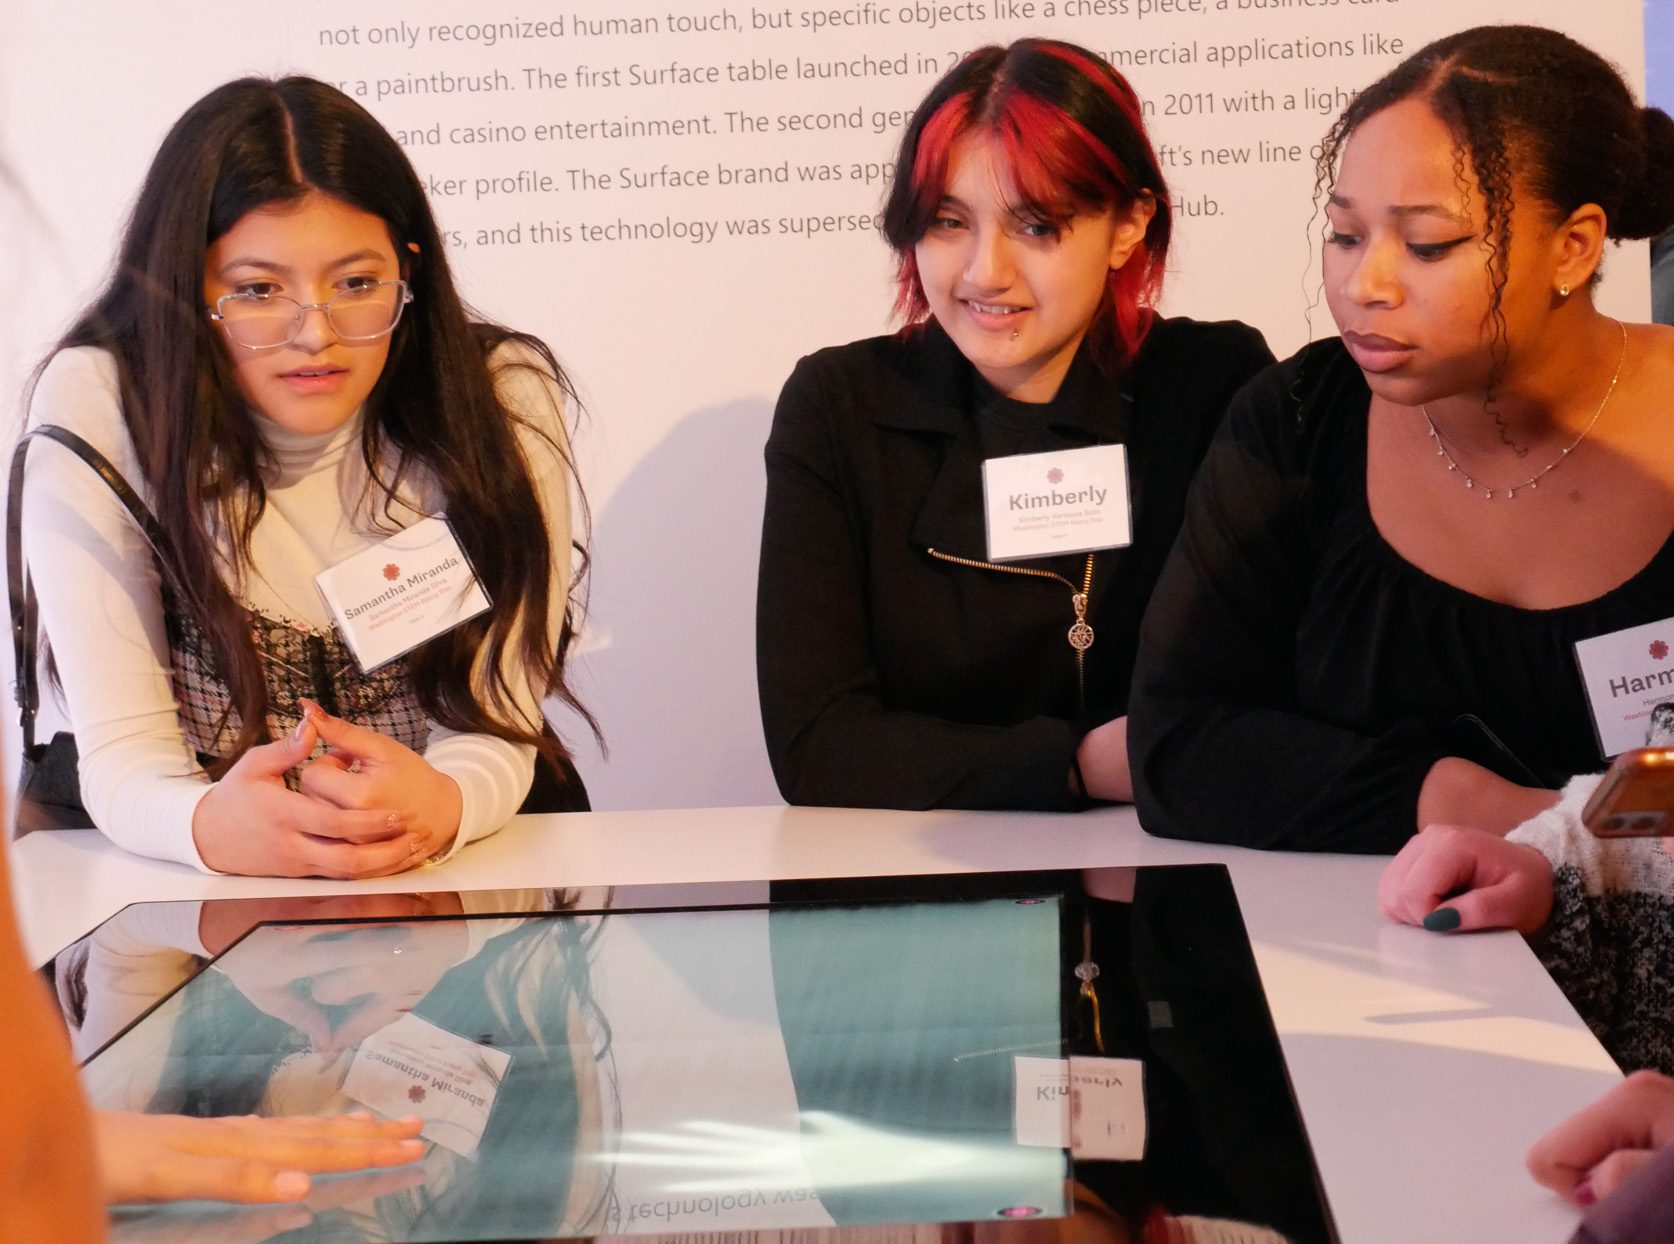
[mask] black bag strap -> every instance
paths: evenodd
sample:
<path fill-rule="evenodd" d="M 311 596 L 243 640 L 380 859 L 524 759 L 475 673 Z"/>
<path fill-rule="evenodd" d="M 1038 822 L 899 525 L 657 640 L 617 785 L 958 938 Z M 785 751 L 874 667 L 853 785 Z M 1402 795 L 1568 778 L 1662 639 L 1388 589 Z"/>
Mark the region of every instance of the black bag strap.
<path fill-rule="evenodd" d="M 103 454 L 77 434 L 57 425 L 41 425 L 26 432 L 18 441 L 10 467 L 6 513 L 6 548 L 7 588 L 16 676 L 15 689 L 25 756 L 32 754 L 35 745 L 34 728 L 39 702 L 37 668 L 37 603 L 31 579 L 23 560 L 21 548 L 22 487 L 29 442 L 39 436 L 55 441 L 72 451 L 99 476 L 128 511 L 148 541 L 161 567 L 172 565 L 172 547 L 168 537 L 139 496 Z"/>

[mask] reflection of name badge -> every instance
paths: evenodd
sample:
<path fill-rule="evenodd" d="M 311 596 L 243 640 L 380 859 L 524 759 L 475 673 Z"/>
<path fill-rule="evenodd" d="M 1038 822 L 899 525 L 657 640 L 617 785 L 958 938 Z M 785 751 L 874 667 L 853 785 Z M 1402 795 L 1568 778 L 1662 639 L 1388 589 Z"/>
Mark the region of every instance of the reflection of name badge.
<path fill-rule="evenodd" d="M 999 562 L 1122 547 L 1131 543 L 1131 514 L 1125 446 L 1119 444 L 987 459 L 983 464 L 988 560 Z"/>
<path fill-rule="evenodd" d="M 1147 1133 L 1143 1084 L 1143 1062 L 1131 1059 L 1076 1056 L 1066 1059 L 1014 1056 L 1014 1135 L 1019 1146 L 1069 1148 L 1076 1159 L 1138 1161 L 1144 1157 Z"/>
<path fill-rule="evenodd" d="M 1608 760 L 1625 751 L 1645 745 L 1651 711 L 1660 704 L 1674 700 L 1674 617 L 1578 642 L 1575 648 L 1603 757 Z"/>
<path fill-rule="evenodd" d="M 409 1013 L 363 1040 L 342 1084 L 343 1095 L 381 1114 L 396 1118 L 417 1115 L 425 1121 L 420 1135 L 465 1158 L 474 1157 L 512 1057 L 508 1053 L 464 1039 Z"/>
<path fill-rule="evenodd" d="M 369 672 L 487 610 L 491 606 L 446 519 L 431 516 L 411 525 L 377 546 L 353 556 L 316 576 L 316 583 L 344 639 L 364 671 Z"/>

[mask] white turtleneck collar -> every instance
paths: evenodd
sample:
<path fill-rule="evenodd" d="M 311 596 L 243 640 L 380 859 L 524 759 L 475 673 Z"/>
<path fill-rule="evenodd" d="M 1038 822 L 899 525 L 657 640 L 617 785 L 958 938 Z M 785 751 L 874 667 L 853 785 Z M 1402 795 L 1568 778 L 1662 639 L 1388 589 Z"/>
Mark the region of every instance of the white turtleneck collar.
<path fill-rule="evenodd" d="M 257 411 L 250 412 L 258 432 L 268 451 L 280 485 L 325 468 L 335 466 L 360 438 L 365 408 L 361 406 L 340 427 L 321 433 L 299 433 L 286 428 Z"/>

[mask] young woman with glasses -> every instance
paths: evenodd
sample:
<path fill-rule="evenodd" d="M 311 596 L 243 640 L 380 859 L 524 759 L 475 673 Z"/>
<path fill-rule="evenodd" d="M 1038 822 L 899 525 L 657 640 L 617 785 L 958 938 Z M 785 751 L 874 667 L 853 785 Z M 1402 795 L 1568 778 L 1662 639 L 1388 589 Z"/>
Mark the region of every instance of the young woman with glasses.
<path fill-rule="evenodd" d="M 561 667 L 571 636 L 571 469 L 561 408 L 572 388 L 545 344 L 473 317 L 461 301 L 419 180 L 394 139 L 345 94 L 311 79 L 230 82 L 193 105 L 167 135 L 141 190 L 111 282 L 50 355 L 31 394 L 30 424 L 66 427 L 108 458 L 154 514 L 167 546 L 156 551 L 108 486 L 64 446 L 32 441 L 22 504 L 22 540 L 79 753 L 82 797 L 94 823 L 127 849 L 212 870 L 247 874 L 361 876 L 396 873 L 493 831 L 520 807 L 539 763 L 568 765 L 538 706 L 548 693 L 569 701 Z M 444 514 L 493 608 L 364 673 L 324 606 L 315 576 L 425 517 Z"/>

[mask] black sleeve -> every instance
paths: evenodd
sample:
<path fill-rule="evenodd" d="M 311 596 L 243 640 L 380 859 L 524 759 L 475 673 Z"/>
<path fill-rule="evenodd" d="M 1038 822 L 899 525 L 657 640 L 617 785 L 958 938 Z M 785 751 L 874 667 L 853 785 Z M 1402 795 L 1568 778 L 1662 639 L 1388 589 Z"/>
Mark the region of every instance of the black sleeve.
<path fill-rule="evenodd" d="M 790 804 L 863 807 L 1070 810 L 1082 805 L 1070 792 L 1069 777 L 1080 733 L 1071 722 L 1040 715 L 1007 727 L 962 724 L 923 713 L 887 709 L 883 703 L 868 620 L 869 585 L 863 499 L 852 485 L 853 471 L 833 424 L 832 370 L 813 358 L 801 361 L 780 396 L 766 450 L 767 488 L 757 596 L 757 679 L 766 743 L 779 790 Z"/>
<path fill-rule="evenodd" d="M 1130 707 L 1129 748 L 1141 825 L 1155 835 L 1269 848 L 1374 852 L 1394 851 L 1415 832 L 1417 793 L 1431 765 L 1444 753 L 1427 722 L 1395 720 L 1380 733 L 1359 733 L 1301 710 L 1296 692 L 1297 636 L 1313 573 L 1305 484 L 1310 471 L 1331 470 L 1333 464 L 1312 460 L 1297 414 L 1298 384 L 1295 361 L 1266 371 L 1239 394 L 1192 487 L 1183 527 L 1145 615 Z"/>

